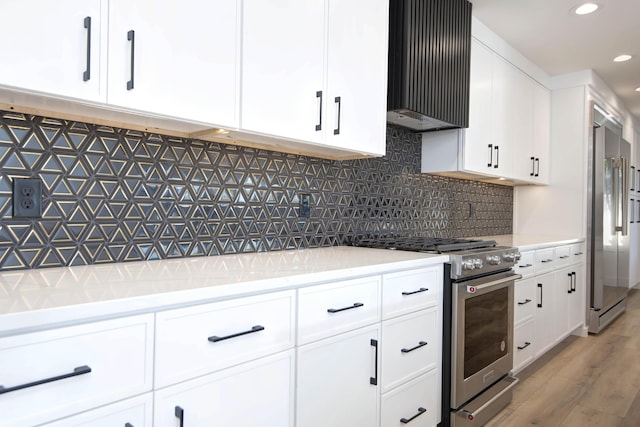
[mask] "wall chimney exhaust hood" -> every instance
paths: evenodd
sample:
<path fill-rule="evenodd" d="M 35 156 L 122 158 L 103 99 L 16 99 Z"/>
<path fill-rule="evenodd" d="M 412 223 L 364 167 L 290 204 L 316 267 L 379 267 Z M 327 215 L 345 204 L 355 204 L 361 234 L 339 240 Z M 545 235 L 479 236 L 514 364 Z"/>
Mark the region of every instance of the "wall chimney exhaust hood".
<path fill-rule="evenodd" d="M 470 54 L 471 38 L 471 3 L 466 0 L 390 0 L 389 29 L 389 52 L 387 122 L 420 131 L 447 129 L 468 127 Z"/>

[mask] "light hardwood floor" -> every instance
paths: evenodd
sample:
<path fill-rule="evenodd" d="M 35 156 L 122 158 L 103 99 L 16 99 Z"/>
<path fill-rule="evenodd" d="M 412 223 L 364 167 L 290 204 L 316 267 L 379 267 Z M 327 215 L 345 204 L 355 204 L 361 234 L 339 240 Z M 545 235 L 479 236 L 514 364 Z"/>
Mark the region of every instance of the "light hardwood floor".
<path fill-rule="evenodd" d="M 492 427 L 517 427 L 530 425 L 579 427 L 640 426 L 640 291 L 632 290 L 629 295 L 627 311 L 599 334 L 586 337 L 571 336 L 516 376 L 522 380 L 515 390 L 512 402 L 486 425 Z"/>

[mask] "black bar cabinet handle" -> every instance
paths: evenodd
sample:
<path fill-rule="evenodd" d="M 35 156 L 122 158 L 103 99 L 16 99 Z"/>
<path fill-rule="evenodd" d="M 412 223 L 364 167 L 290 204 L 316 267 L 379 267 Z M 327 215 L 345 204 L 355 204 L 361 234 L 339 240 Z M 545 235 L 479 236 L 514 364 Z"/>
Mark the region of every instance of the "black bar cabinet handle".
<path fill-rule="evenodd" d="M 3 394 L 44 384 L 61 380 L 81 375 L 86 374 L 91 372 L 91 368 L 86 365 L 74 368 L 73 372 L 32 382 L 6 388 L 0 385 L 0 395 Z"/>
<path fill-rule="evenodd" d="M 341 109 L 341 97 L 338 96 L 337 98 L 336 96 L 334 102 L 337 103 L 338 112 L 337 121 L 337 127 L 338 128 L 334 129 L 334 135 L 336 135 L 340 134 L 340 129 Z"/>
<path fill-rule="evenodd" d="M 413 420 L 427 411 L 425 408 L 421 407 L 418 408 L 418 413 L 414 415 L 410 418 L 401 418 L 400 421 L 401 423 L 406 424 L 407 424 Z"/>
<path fill-rule="evenodd" d="M 493 165 L 493 146 L 492 144 L 488 144 L 489 152 L 489 160 L 488 167 L 492 167 Z"/>
<path fill-rule="evenodd" d="M 258 325 L 254 326 L 249 330 L 221 337 L 217 336 L 214 336 L 208 337 L 208 341 L 213 342 L 217 342 L 249 334 L 261 331 L 265 329 L 263 326 Z"/>
<path fill-rule="evenodd" d="M 540 301 L 537 305 L 538 308 L 542 308 L 542 304 L 543 300 L 542 301 L 543 296 L 543 292 L 542 285 L 543 284 L 539 283 L 537 285 L 540 290 Z"/>
<path fill-rule="evenodd" d="M 535 160 L 537 167 L 536 166 L 536 171 L 534 176 L 537 177 L 539 176 L 540 166 L 540 160 L 541 159 L 537 158 Z"/>
<path fill-rule="evenodd" d="M 184 427 L 184 410 L 183 408 L 179 406 L 175 406 L 174 411 L 175 417 L 179 419 L 180 423 L 179 425 L 180 427 Z"/>
<path fill-rule="evenodd" d="M 536 158 L 532 157 L 530 159 L 532 163 L 531 165 L 532 167 L 531 171 L 530 176 L 534 176 L 535 172 L 535 159 Z"/>
<path fill-rule="evenodd" d="M 317 91 L 316 93 L 316 97 L 319 98 L 319 123 L 316 125 L 315 130 L 319 132 L 322 128 L 322 111 L 323 95 L 322 91 Z"/>
<path fill-rule="evenodd" d="M 524 342 L 526 343 L 522 346 L 517 346 L 517 348 L 518 350 L 522 350 L 531 345 L 531 343 L 529 342 Z"/>
<path fill-rule="evenodd" d="M 568 292 L 570 295 L 573 291 L 573 275 L 572 273 L 568 273 L 568 277 L 570 278 L 570 290 L 569 288 Z"/>
<path fill-rule="evenodd" d="M 529 299 L 525 299 L 525 301 L 523 302 L 518 302 L 518 305 L 524 305 L 529 303 L 532 301 Z"/>
<path fill-rule="evenodd" d="M 127 90 L 132 90 L 134 87 L 134 61 L 135 53 L 134 55 L 135 49 L 135 30 L 129 30 L 127 34 L 127 40 L 131 42 L 130 57 L 131 55 L 130 62 L 130 79 L 127 83 Z"/>
<path fill-rule="evenodd" d="M 375 339 L 371 339 L 369 344 L 375 348 L 375 356 L 374 377 L 370 377 L 370 384 L 373 385 L 377 385 L 378 381 L 377 377 L 378 369 L 378 341 Z"/>
<path fill-rule="evenodd" d="M 421 288 L 415 291 L 407 292 L 406 291 L 401 293 L 403 294 L 401 295 L 406 296 L 411 295 L 427 291 L 430 289 L 426 288 Z"/>
<path fill-rule="evenodd" d="M 495 163 L 494 168 L 499 168 L 499 146 L 496 145 L 494 148 L 496 153 L 496 159 Z"/>
<path fill-rule="evenodd" d="M 635 184 L 635 179 L 631 179 L 632 182 L 631 186 L 630 191 L 636 191 L 634 190 Z M 631 174 L 632 178 L 634 177 L 635 173 L 635 168 L 634 166 L 630 166 L 631 170 Z"/>
<path fill-rule="evenodd" d="M 363 303 L 355 303 L 351 306 L 345 307 L 337 309 L 332 308 L 328 309 L 327 308 L 327 312 L 332 313 L 336 313 L 344 311 L 361 307 L 365 306 L 364 305 Z"/>
<path fill-rule="evenodd" d="M 84 18 L 84 28 L 87 29 L 87 42 L 86 65 L 86 69 L 83 73 L 83 81 L 87 81 L 90 80 L 91 53 L 91 18 L 92 17 L 88 16 Z"/>
<path fill-rule="evenodd" d="M 418 345 L 409 349 L 406 348 L 402 348 L 401 351 L 403 353 L 409 353 L 413 351 L 422 347 L 426 346 L 428 343 L 424 341 L 419 341 Z"/>
<path fill-rule="evenodd" d="M 573 272 L 571 273 L 573 277 L 572 282 L 572 292 L 576 292 L 577 276 L 576 272 Z"/>

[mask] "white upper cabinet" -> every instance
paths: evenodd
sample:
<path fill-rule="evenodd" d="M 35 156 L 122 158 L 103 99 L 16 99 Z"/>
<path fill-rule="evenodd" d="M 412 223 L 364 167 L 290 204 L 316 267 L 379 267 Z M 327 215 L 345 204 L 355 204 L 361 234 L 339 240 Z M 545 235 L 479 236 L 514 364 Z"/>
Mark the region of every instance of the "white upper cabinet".
<path fill-rule="evenodd" d="M 109 0 L 109 76 L 107 101 L 111 105 L 155 114 L 226 127 L 237 127 L 238 55 L 238 35 L 239 21 L 238 2 L 231 0 L 186 0 L 179 2 L 164 0 Z"/>
<path fill-rule="evenodd" d="M 103 14 L 100 0 L 62 0 L 58 1 L 36 0 L 2 0 L 0 4 L 0 14 L 3 18 L 0 27 L 0 49 L 3 59 L 3 64 L 0 68 L 0 85 L 23 90 L 41 92 L 69 98 L 94 101 L 104 101 L 106 97 L 104 75 L 106 41 L 102 36 L 101 28 L 106 24 L 106 18 Z"/>
<path fill-rule="evenodd" d="M 243 5 L 241 130 L 366 153 L 382 155 L 385 151 L 387 50 L 388 0 L 369 1 L 359 0 L 337 1 L 313 0 L 302 2 L 291 0 L 246 0 Z"/>
<path fill-rule="evenodd" d="M 325 0 L 300 1 L 296 0 L 245 0 L 243 10 L 242 63 L 242 108 L 241 129 L 310 142 L 320 143 L 328 126 L 326 118 L 322 114 L 327 95 L 324 87 L 323 52 L 325 36 L 325 26 L 324 22 Z"/>
<path fill-rule="evenodd" d="M 388 26 L 388 0 L 330 0 L 329 5 L 327 74 L 328 80 L 326 105 L 327 113 L 326 143 L 333 146 L 342 147 L 373 154 L 384 154 L 386 147 L 387 60 Z"/>

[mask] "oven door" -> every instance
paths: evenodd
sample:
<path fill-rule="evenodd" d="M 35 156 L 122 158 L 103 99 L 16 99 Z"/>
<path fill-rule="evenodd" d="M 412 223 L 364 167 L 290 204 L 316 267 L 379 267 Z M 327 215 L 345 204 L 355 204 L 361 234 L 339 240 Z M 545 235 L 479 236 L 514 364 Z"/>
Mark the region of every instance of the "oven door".
<path fill-rule="evenodd" d="M 513 367 L 513 323 L 514 281 L 522 277 L 510 271 L 456 283 L 456 289 L 453 293 L 452 320 L 452 408 L 459 408 L 466 402 L 472 399 L 511 371 Z"/>

